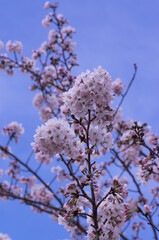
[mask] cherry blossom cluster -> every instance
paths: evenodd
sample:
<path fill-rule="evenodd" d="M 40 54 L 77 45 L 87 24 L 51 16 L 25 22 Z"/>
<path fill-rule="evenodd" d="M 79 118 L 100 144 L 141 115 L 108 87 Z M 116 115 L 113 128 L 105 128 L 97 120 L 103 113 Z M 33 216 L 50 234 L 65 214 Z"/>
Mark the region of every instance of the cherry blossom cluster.
<path fill-rule="evenodd" d="M 139 163 L 141 167 L 140 170 L 140 174 L 142 171 L 141 178 L 144 177 L 145 177 L 145 181 L 147 179 L 148 182 L 148 179 L 151 173 L 152 169 L 152 167 L 154 164 L 153 159 L 152 161 L 151 157 L 147 157 L 142 159 L 141 160 L 140 158 Z M 139 175 L 139 172 L 138 173 Z"/>
<path fill-rule="evenodd" d="M 131 129 L 133 125 L 133 121 L 129 119 L 126 123 L 126 121 L 119 122 L 115 127 L 116 128 L 115 130 L 120 133 L 120 139 L 118 136 L 117 141 L 117 148 L 120 150 L 121 154 L 121 155 L 124 159 L 125 163 L 132 163 L 136 166 L 138 165 L 140 150 L 141 152 L 141 146 L 140 144 L 136 144 L 135 140 L 137 136 L 135 132 L 132 130 Z"/>
<path fill-rule="evenodd" d="M 58 223 L 59 225 L 63 225 L 67 231 L 71 232 L 72 233 L 76 232 L 76 231 L 81 234 L 81 233 L 77 227 L 73 225 L 75 224 L 71 223 L 73 224 L 70 224 L 70 220 L 68 221 L 67 217 L 62 217 L 64 216 L 59 215 L 58 219 Z M 71 234 L 73 238 L 71 239 L 78 239 L 76 235 L 74 233 L 73 235 Z"/>
<path fill-rule="evenodd" d="M 3 135 L 9 135 L 9 136 L 11 140 L 14 139 L 15 139 L 16 144 L 19 140 L 19 135 L 20 137 L 23 133 L 24 135 L 24 128 L 21 126 L 23 125 L 17 122 L 11 122 L 11 123 L 4 127 L 2 131 Z"/>
<path fill-rule="evenodd" d="M 7 195 L 9 191 L 12 191 L 12 197 L 20 197 L 25 200 L 26 198 L 26 201 L 30 199 L 42 203 L 47 202 L 52 202 L 53 200 L 53 193 L 48 190 L 43 184 L 36 184 L 36 179 L 34 176 L 30 176 L 29 178 L 22 176 L 19 178 L 13 176 L 12 179 L 16 179 L 16 184 L 12 184 L 15 182 L 13 181 L 10 185 L 8 181 L 4 181 L 1 183 L 0 184 L 0 188 L 3 189 L 4 193 L 6 193 L 6 197 L 0 197 L 2 198 L 0 199 L 6 200 L 8 199 Z M 22 185 L 24 185 L 27 187 L 27 191 L 26 188 L 24 194 Z M 21 185 L 21 187 L 17 185 L 18 181 Z M 6 175 L 9 175 L 8 171 L 6 171 Z M 2 175 L 2 172 L 1 173 Z M 0 195 L 1 196 L 1 193 Z"/>
<path fill-rule="evenodd" d="M 20 69 L 19 69 L 22 73 L 26 73 L 30 71 L 28 70 L 32 71 L 34 66 L 35 66 L 35 62 L 30 58 L 26 57 L 21 57 L 21 63 L 19 63 L 19 65 Z"/>
<path fill-rule="evenodd" d="M 42 22 L 43 26 L 49 27 L 52 22 L 56 27 L 57 25 L 57 30 L 52 28 L 49 32 L 48 38 L 49 42 L 43 42 L 41 46 L 38 50 L 33 50 L 33 57 L 34 61 L 40 59 L 41 61 L 42 56 L 46 53 L 50 60 L 51 64 L 43 65 L 44 69 L 42 73 L 43 85 L 48 87 L 52 86 L 58 81 L 59 89 L 63 90 L 67 86 L 73 81 L 70 71 L 73 66 L 77 65 L 76 59 L 76 55 L 74 51 L 76 44 L 72 40 L 72 35 L 76 30 L 70 26 L 64 26 L 69 23 L 66 18 L 65 20 L 62 14 L 56 15 L 56 9 L 58 5 L 56 3 L 53 5 L 48 2 L 44 5 L 44 9 L 48 9 L 53 10 L 45 18 Z M 55 54 L 52 57 L 51 54 Z"/>
<path fill-rule="evenodd" d="M 12 186 L 11 187 L 12 193 L 17 196 L 21 196 L 19 195 L 22 193 L 23 189 L 16 185 Z"/>
<path fill-rule="evenodd" d="M 100 204 L 99 208 L 100 214 L 99 213 L 98 232 L 98 237 L 93 227 L 93 216 L 92 217 L 87 217 L 87 221 L 89 225 L 88 231 L 88 235 L 87 239 L 90 240 L 94 240 L 98 238 L 98 239 L 102 240 L 109 239 L 113 240 L 115 239 L 119 240 L 120 239 L 120 235 L 119 234 L 121 229 L 124 224 L 124 204 L 121 199 L 118 199 L 112 195 L 110 195 L 107 199 Z M 89 212 L 89 215 L 94 215 L 90 212 Z"/>
<path fill-rule="evenodd" d="M 86 207 L 90 208 L 89 209 L 89 215 L 87 218 L 87 222 L 89 225 L 87 233 L 87 239 L 97 239 L 97 237 L 100 239 L 120 239 L 119 234 L 122 226 L 123 226 L 126 219 L 125 209 L 125 205 L 122 199 L 122 197 L 126 198 L 128 194 L 127 187 L 125 183 L 124 179 L 119 181 L 117 178 L 114 178 L 112 188 L 108 195 L 108 197 L 100 203 L 98 209 L 99 213 L 98 227 L 98 231 L 95 231 L 93 213 L 91 209 L 91 203 L 85 198 L 80 196 L 80 190 L 75 183 L 70 183 L 67 187 L 65 194 L 65 197 L 70 197 L 68 201 L 63 205 L 67 212 L 64 216 L 60 215 L 58 221 L 60 225 L 64 225 L 67 231 L 73 231 L 74 222 L 73 221 L 78 214 L 85 214 Z M 130 205 L 127 203 L 128 207 Z"/>
<path fill-rule="evenodd" d="M 1 70 L 5 71 L 8 75 L 12 75 L 14 74 L 14 70 L 12 70 L 16 67 L 16 63 L 10 59 L 8 58 L 7 54 L 1 54 L 0 57 L 0 61 L 1 59 L 0 64 L 0 70 Z"/>
<path fill-rule="evenodd" d="M 49 13 L 49 15 L 45 15 L 47 16 L 42 20 L 42 24 L 46 27 L 50 27 L 50 23 L 54 21 L 54 17 L 53 19 L 54 14 L 53 13 Z M 50 2 L 46 2 L 44 5 L 44 9 L 50 9 L 48 8 L 52 9 L 51 8 L 54 10 L 58 7 L 58 3 L 55 3 L 53 6 Z M 56 17 L 59 22 L 60 22 L 61 26 L 65 23 L 67 23 L 69 22 L 65 19 L 64 18 L 62 14 L 58 14 Z"/>
<path fill-rule="evenodd" d="M 114 178 L 113 180 L 112 187 L 110 191 L 105 193 L 105 195 L 109 197 L 107 197 L 101 201 L 98 209 L 99 213 L 98 228 L 99 239 L 103 240 L 105 239 L 109 239 L 113 240 L 116 239 L 120 239 L 120 234 L 119 236 L 122 227 L 127 220 L 125 212 L 126 208 L 126 205 L 129 206 L 129 203 L 125 204 L 123 200 L 123 198 L 125 199 L 126 198 L 128 194 L 127 185 L 127 180 L 123 179 Z M 89 223 L 88 238 L 89 239 L 96 239 L 98 234 L 94 231 L 93 226 L 93 222 L 91 218 L 87 216 L 87 222 Z"/>
<path fill-rule="evenodd" d="M 22 43 L 18 41 L 12 42 L 8 41 L 6 45 L 7 50 L 8 54 L 13 52 L 13 58 L 11 58 L 6 54 L 0 54 L 0 69 L 5 71 L 8 74 L 13 75 L 14 71 L 14 68 L 18 68 L 22 73 L 30 73 L 31 77 L 33 83 L 31 87 L 30 86 L 31 90 L 39 89 L 46 97 L 52 95 L 52 88 L 56 87 L 57 95 L 69 88 L 69 86 L 74 82 L 74 76 L 72 76 L 71 71 L 72 67 L 78 65 L 76 60 L 77 60 L 76 54 L 74 53 L 74 49 L 76 44 L 72 41 L 72 36 L 75 31 L 75 29 L 70 26 L 67 26 L 68 22 L 61 14 L 57 15 L 56 10 L 59 4 L 55 3 L 54 5 L 49 2 L 47 2 L 44 7 L 44 9 L 51 9 L 49 15 L 45 18 L 49 19 L 49 26 L 52 22 L 55 28 L 50 30 L 48 38 L 49 42 L 47 43 L 46 41 L 42 43 L 40 48 L 36 50 L 33 50 L 33 54 L 32 59 L 22 56 L 19 61 L 19 56 L 22 52 Z M 43 119 L 45 114 L 50 116 L 50 113 L 48 109 L 44 110 L 43 108 Z M 0 49 L 1 51 L 4 45 L 2 41 L 0 41 Z M 38 64 L 36 65 L 37 60 L 39 60 Z"/>
<path fill-rule="evenodd" d="M 8 200 L 8 196 L 6 196 L 6 194 L 3 195 L 3 191 L 4 193 L 8 192 L 11 188 L 10 185 L 8 181 L 4 180 L 5 181 L 0 182 L 0 187 L 1 191 L 0 196 L 0 200 L 6 200 L 4 201 Z"/>
<path fill-rule="evenodd" d="M 45 122 L 51 118 L 52 116 L 52 114 L 56 113 L 56 109 L 59 105 L 58 99 L 57 98 L 55 94 L 53 94 L 47 97 L 47 98 L 41 93 L 37 93 L 34 98 L 33 101 L 33 105 L 37 108 L 38 108 L 40 112 L 40 116 L 42 121 Z"/>
<path fill-rule="evenodd" d="M 4 160 L 8 159 L 8 155 L 7 152 L 11 152 L 11 148 L 8 144 L 7 146 L 4 146 L 4 150 L 6 151 L 2 151 L 0 148 L 0 158 L 4 159 Z"/>
<path fill-rule="evenodd" d="M 149 145 L 159 145 L 159 139 L 158 135 L 153 133 L 149 133 L 148 135 L 147 133 L 145 137 Z"/>
<path fill-rule="evenodd" d="M 152 156 L 148 156 L 145 158 L 143 158 L 139 160 L 139 166 L 138 170 L 136 174 L 137 174 L 137 177 L 140 182 L 144 184 L 148 183 L 148 180 L 153 178 L 156 182 L 159 182 L 159 176 L 158 178 L 159 172 L 159 160 L 157 159 L 158 160 L 157 163 L 155 162 L 154 161 L 151 157 Z"/>
<path fill-rule="evenodd" d="M 63 119 L 52 118 L 54 119 L 49 119 L 45 124 L 40 127 L 37 128 L 36 133 L 34 137 L 36 143 L 32 143 L 33 148 L 36 153 L 40 152 L 43 154 L 47 154 L 51 157 L 55 156 L 57 154 L 64 154 L 68 156 L 66 157 L 73 158 L 77 158 L 81 155 L 83 151 L 82 146 L 79 140 L 75 138 L 75 134 L 73 130 L 69 126 L 68 122 Z"/>
<path fill-rule="evenodd" d="M 11 240 L 11 238 L 6 234 L 0 233 L 0 240 Z"/>
<path fill-rule="evenodd" d="M 69 197 L 69 201 L 65 202 L 64 206 L 63 206 L 66 211 L 65 216 L 59 215 L 58 219 L 58 223 L 61 225 L 64 225 L 67 231 L 73 232 L 75 231 L 75 227 L 74 220 L 78 214 L 82 214 L 86 212 L 85 211 L 84 208 L 89 207 L 91 207 L 91 205 L 89 201 L 85 198 L 80 196 L 80 189 L 75 182 L 73 182 L 67 185 L 64 195 L 66 199 L 67 198 Z"/>
<path fill-rule="evenodd" d="M 22 52 L 23 47 L 21 42 L 17 41 L 13 42 L 13 43 L 9 40 L 6 45 L 6 48 L 8 52 L 18 52 L 20 55 Z"/>
<path fill-rule="evenodd" d="M 113 144 L 113 138 L 111 133 L 109 132 L 107 132 L 106 128 L 102 128 L 99 126 L 95 126 L 97 127 L 92 126 L 90 129 L 90 141 L 92 145 L 96 145 L 97 147 L 97 145 L 102 144 L 102 145 L 106 151 L 108 151 L 112 148 Z"/>
<path fill-rule="evenodd" d="M 131 199 L 129 199 L 128 198 L 127 203 L 124 204 L 125 210 L 124 209 L 124 214 L 125 222 L 131 219 L 134 213 L 137 212 L 138 208 L 137 209 L 138 202 Z"/>
<path fill-rule="evenodd" d="M 128 195 L 128 191 L 127 188 L 128 180 L 126 179 L 121 179 L 119 180 L 118 178 L 114 178 L 113 181 L 113 189 L 115 192 L 117 194 L 121 197 L 125 199 Z"/>
<path fill-rule="evenodd" d="M 35 199 L 40 202 L 51 202 L 53 199 L 53 194 L 49 191 L 47 190 L 45 186 L 38 184 L 33 184 L 35 185 L 31 185 L 31 189 L 30 189 L 31 191 L 30 196 L 31 194 L 31 199 Z"/>
<path fill-rule="evenodd" d="M 112 84 L 112 88 L 115 94 L 117 94 L 119 97 L 121 95 L 125 86 L 124 86 L 122 82 L 118 77 Z"/>
<path fill-rule="evenodd" d="M 36 182 L 36 178 L 33 176 L 31 176 L 27 178 L 23 176 L 21 176 L 19 180 L 20 183 L 23 184 L 29 184 L 29 186 L 33 186 Z"/>
<path fill-rule="evenodd" d="M 20 167 L 16 160 L 14 160 L 9 163 L 9 167 L 6 171 L 5 174 L 6 172 L 6 176 L 7 175 L 14 179 L 18 179 L 18 177 L 20 173 Z"/>
<path fill-rule="evenodd" d="M 42 76 L 42 80 L 49 85 L 49 84 L 52 85 L 53 80 L 57 78 L 56 70 L 54 66 L 52 65 L 48 65 L 50 66 L 46 66 L 43 71 Z"/>
<path fill-rule="evenodd" d="M 110 106 L 114 97 L 113 98 L 112 82 L 108 72 L 105 71 L 102 67 L 98 67 L 98 69 L 95 69 L 94 72 L 87 71 L 86 73 L 83 73 L 77 77 L 75 83 L 73 87 L 69 89 L 69 91 L 63 94 L 63 97 L 64 105 L 62 108 L 62 112 L 70 113 L 68 114 L 70 115 L 74 115 L 78 117 L 79 118 L 87 115 L 88 114 L 88 110 L 90 110 L 94 112 L 97 119 L 100 120 L 102 119 L 109 123 L 110 121 L 110 117 L 112 116 L 112 112 L 110 108 Z"/>

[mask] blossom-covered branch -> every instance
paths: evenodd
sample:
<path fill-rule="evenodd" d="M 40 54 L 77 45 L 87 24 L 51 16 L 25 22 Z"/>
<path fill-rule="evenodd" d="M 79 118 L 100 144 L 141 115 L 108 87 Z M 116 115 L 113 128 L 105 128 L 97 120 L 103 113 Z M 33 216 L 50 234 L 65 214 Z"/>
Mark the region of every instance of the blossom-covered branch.
<path fill-rule="evenodd" d="M 105 240 L 130 239 L 141 239 L 145 228 L 151 229 L 154 239 L 158 239 L 158 227 L 157 218 L 159 190 L 158 184 L 159 180 L 159 137 L 151 132 L 151 128 L 144 124 L 128 119 L 127 121 L 123 119 L 121 106 L 136 76 L 137 68 L 135 64 L 134 74 L 124 94 L 124 84 L 118 77 L 114 82 L 107 71 L 100 66 L 92 72 L 88 70 L 77 76 L 73 75 L 72 68 L 77 65 L 77 58 L 74 52 L 75 44 L 72 40 L 72 36 L 76 29 L 68 26 L 68 22 L 61 14 L 57 14 L 58 3 L 53 4 L 46 2 L 44 8 L 51 11 L 41 23 L 46 27 L 50 27 L 53 23 L 54 29 L 49 30 L 48 42 L 44 42 L 39 49 L 33 51 L 32 59 L 25 57 L 19 57 L 22 53 L 22 44 L 18 41 L 13 42 L 8 41 L 6 45 L 7 53 L 0 54 L 0 69 L 11 75 L 18 70 L 22 73 L 30 75 L 32 82 L 30 89 L 37 92 L 33 100 L 33 105 L 39 109 L 41 119 L 43 123 L 37 127 L 32 145 L 31 153 L 26 161 L 21 160 L 14 152 L 14 144 L 19 143 L 20 138 L 24 131 L 22 124 L 13 121 L 2 129 L 2 133 L 7 139 L 6 144 L 0 144 L 0 158 L 8 161 L 8 170 L 0 169 L 0 200 L 18 200 L 22 203 L 29 205 L 33 211 L 40 213 L 44 212 L 49 214 L 52 220 L 65 227 L 71 234 L 71 239 Z M 52 175 L 49 180 L 41 170 L 44 165 L 48 165 Z M 1 239 L 11 239 L 5 234 L 0 234 Z M 4 45 L 0 40 L 0 50 L 3 50 Z M 152 187 L 147 187 L 146 184 L 153 182 Z M 149 192 L 149 196 L 145 196 L 145 189 Z M 114 102 L 115 98 L 118 102 L 117 107 Z M 37 164 L 35 168 L 35 159 Z"/>

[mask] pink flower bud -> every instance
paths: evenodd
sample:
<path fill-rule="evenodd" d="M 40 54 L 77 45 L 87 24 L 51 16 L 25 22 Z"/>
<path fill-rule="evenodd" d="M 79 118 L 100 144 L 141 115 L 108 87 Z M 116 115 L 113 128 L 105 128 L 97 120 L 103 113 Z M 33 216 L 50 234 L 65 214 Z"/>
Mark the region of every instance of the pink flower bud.
<path fill-rule="evenodd" d="M 144 205 L 144 209 L 146 213 L 151 213 L 150 206 L 146 205 Z"/>
<path fill-rule="evenodd" d="M 51 5 L 48 0 L 46 3 L 45 1 L 44 9 L 47 9 L 51 7 Z"/>

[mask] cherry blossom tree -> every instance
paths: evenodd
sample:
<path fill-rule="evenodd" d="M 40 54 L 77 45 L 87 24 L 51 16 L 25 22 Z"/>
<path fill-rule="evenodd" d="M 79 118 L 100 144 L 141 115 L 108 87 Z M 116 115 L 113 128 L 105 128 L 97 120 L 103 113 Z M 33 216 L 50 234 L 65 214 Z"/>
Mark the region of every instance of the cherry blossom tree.
<path fill-rule="evenodd" d="M 87 239 L 92 240 L 143 239 L 143 233 L 145 229 L 152 232 L 152 238 L 157 240 L 159 231 L 157 217 L 159 204 L 158 200 L 159 194 L 159 138 L 146 123 L 139 123 L 130 119 L 123 120 L 121 106 L 136 76 L 137 67 L 134 63 L 134 73 L 129 83 L 126 87 L 119 78 L 112 80 L 108 72 L 100 66 L 92 71 L 82 72 L 79 76 L 75 76 L 72 70 L 78 65 L 75 50 L 76 43 L 72 40 L 75 29 L 70 26 L 68 20 L 62 15 L 58 13 L 58 3 L 45 2 L 44 9 L 49 12 L 41 23 L 46 27 L 51 27 L 48 36 L 48 41 L 42 43 L 40 49 L 34 50 L 31 59 L 22 55 L 23 44 L 18 41 L 6 43 L 6 53 L 0 54 L 0 69 L 10 76 L 17 71 L 30 76 L 32 83 L 29 90 L 36 92 L 33 102 L 34 107 L 38 109 L 42 125 L 37 127 L 27 161 L 20 159 L 14 150 L 14 145 L 10 146 L 11 142 L 15 144 L 19 143 L 20 137 L 25 132 L 21 123 L 15 122 L 10 123 L 2 129 L 2 134 L 8 137 L 5 145 L 0 144 L 0 159 L 8 162 L 8 170 L 0 169 L 0 199 L 6 201 L 11 199 L 30 206 L 32 210 L 38 213 L 48 213 L 52 220 L 63 226 L 70 233 L 71 239 Z M 49 165 L 52 176 L 49 182 L 38 172 L 45 165 Z M 8 240 L 11 238 L 6 234 L 0 233 L 0 240 Z M 4 43 L 0 40 L 0 52 L 4 47 Z M 31 165 L 32 161 L 36 162 L 36 168 Z M 119 106 L 115 107 L 114 101 L 118 101 Z M 112 175 L 115 168 L 118 175 Z M 145 189 L 150 193 L 145 196 Z"/>

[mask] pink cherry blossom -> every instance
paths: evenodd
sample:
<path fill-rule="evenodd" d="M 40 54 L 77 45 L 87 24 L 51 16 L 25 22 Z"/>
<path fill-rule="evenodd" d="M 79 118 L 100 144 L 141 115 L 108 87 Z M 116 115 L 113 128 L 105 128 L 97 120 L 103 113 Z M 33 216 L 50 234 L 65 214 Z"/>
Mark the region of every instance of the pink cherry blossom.
<path fill-rule="evenodd" d="M 75 135 L 74 131 L 70 128 L 68 123 L 65 120 L 61 119 L 53 118 L 55 119 L 50 119 L 43 125 L 36 130 L 36 135 L 35 133 L 34 138 L 36 143 L 32 143 L 33 148 L 35 152 L 40 152 L 44 154 L 48 154 L 51 157 L 55 156 L 57 153 L 60 154 L 65 154 L 69 157 L 71 157 L 76 156 L 76 157 L 82 153 L 82 147 L 79 141 L 75 140 Z M 67 143 L 67 144 L 64 143 L 68 142 Z"/>
<path fill-rule="evenodd" d="M 13 43 L 9 40 L 6 45 L 6 48 L 8 52 L 18 52 L 20 55 L 22 53 L 22 49 L 23 47 L 21 42 L 17 41 L 13 42 Z"/>
<path fill-rule="evenodd" d="M 112 84 L 112 88 L 115 94 L 117 94 L 119 97 L 121 95 L 124 88 L 125 87 L 122 82 L 118 77 Z"/>
<path fill-rule="evenodd" d="M 0 240 L 11 240 L 11 238 L 6 234 L 4 234 L 0 233 Z"/>
<path fill-rule="evenodd" d="M 47 15 L 46 16 L 42 21 L 42 25 L 46 27 L 50 27 L 51 18 Z"/>
<path fill-rule="evenodd" d="M 3 42 L 0 40 L 0 52 L 4 46 Z"/>
<path fill-rule="evenodd" d="M 18 142 L 19 140 L 19 135 L 20 137 L 23 133 L 24 135 L 24 127 L 23 129 L 22 124 L 20 124 L 17 122 L 11 122 L 11 123 L 4 127 L 2 131 L 3 135 L 9 135 L 11 139 L 15 138 L 15 142 Z"/>
<path fill-rule="evenodd" d="M 51 7 L 51 5 L 49 1 L 46 1 L 44 7 L 44 9 L 47 9 Z"/>

